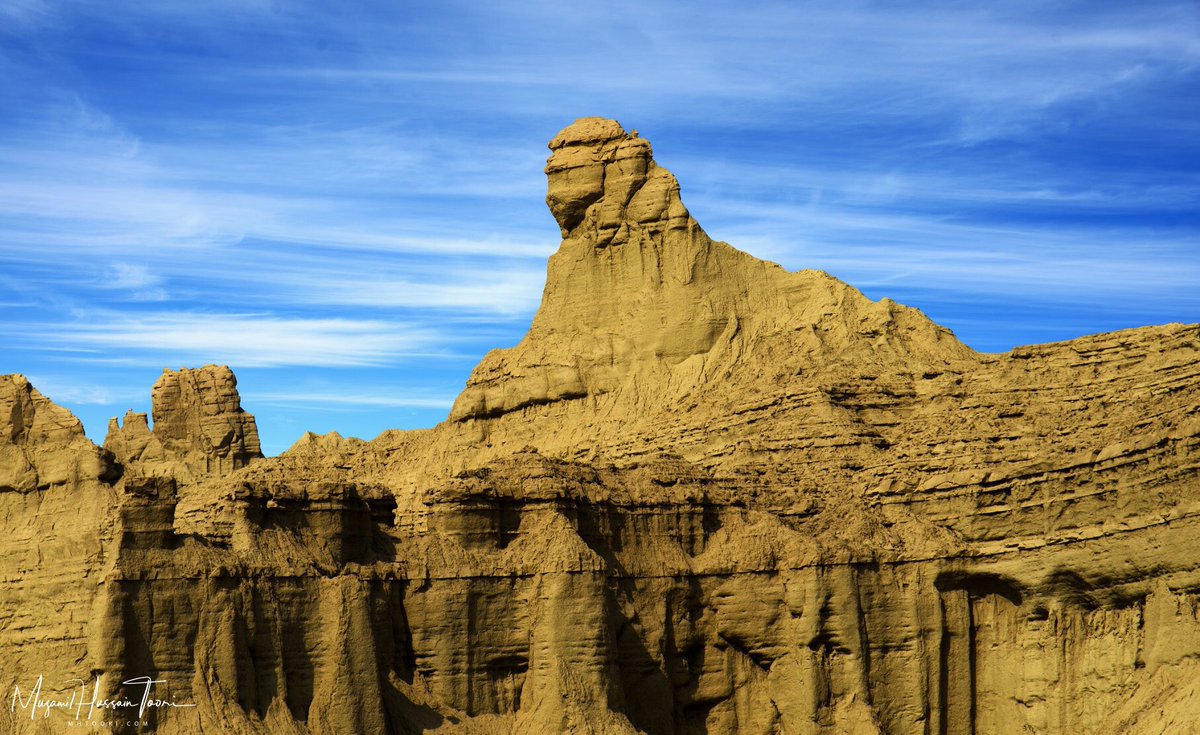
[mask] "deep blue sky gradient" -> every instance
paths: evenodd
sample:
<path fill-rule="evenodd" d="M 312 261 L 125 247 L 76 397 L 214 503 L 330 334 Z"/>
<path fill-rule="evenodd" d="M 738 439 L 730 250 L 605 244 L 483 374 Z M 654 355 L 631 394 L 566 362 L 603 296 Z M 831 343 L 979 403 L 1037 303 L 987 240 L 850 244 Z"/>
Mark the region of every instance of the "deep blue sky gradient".
<path fill-rule="evenodd" d="M 1200 6 L 1193 2 L 1097 3 L 1004 3 L 1000 9 L 965 3 L 675 2 L 638 3 L 312 2 L 149 0 L 117 3 L 8 0 L 0 6 L 0 337 L 6 346 L 0 372 L 25 372 L 46 395 L 75 411 L 98 442 L 108 417 L 149 407 L 149 388 L 162 368 L 228 362 L 240 377 L 244 406 L 257 415 L 267 452 L 277 454 L 306 430 L 363 436 L 438 422 L 483 352 L 519 341 L 537 304 L 557 229 L 543 204 L 545 142 L 577 116 L 613 116 L 654 143 L 657 159 L 680 178 L 686 203 L 712 236 L 792 269 L 823 268 L 876 298 L 887 296 L 920 308 L 976 349 L 988 351 L 1147 324 L 1200 321 Z"/>

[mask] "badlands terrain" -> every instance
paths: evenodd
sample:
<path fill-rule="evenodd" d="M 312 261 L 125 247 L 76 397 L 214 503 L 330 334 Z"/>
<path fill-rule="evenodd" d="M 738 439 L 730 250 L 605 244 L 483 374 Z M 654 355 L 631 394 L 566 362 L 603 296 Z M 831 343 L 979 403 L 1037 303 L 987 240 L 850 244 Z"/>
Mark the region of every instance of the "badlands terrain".
<path fill-rule="evenodd" d="M 254 418 L 242 408 L 232 371 L 218 366 L 165 371 L 152 389 L 153 412 L 114 419 L 102 448 L 87 440 L 79 421 L 17 374 L 0 382 L 0 733 L 71 733 L 82 719 L 123 733 L 539 733 L 968 735 L 1200 733 L 1200 326 L 1169 324 L 981 355 L 911 307 L 870 299 L 824 272 L 790 272 L 709 238 L 684 207 L 675 177 L 653 160 L 649 143 L 610 120 L 588 117 L 564 129 L 550 144 L 547 202 L 564 240 L 549 262 L 542 303 L 523 341 L 483 357 L 444 423 L 426 431 L 386 432 L 372 441 L 308 434 L 280 457 L 262 458 Z M 34 706 L 29 692 L 40 676 L 42 701 L 85 696 L 136 703 L 119 710 Z M 140 677 L 153 677 L 158 704 L 139 711 Z"/>

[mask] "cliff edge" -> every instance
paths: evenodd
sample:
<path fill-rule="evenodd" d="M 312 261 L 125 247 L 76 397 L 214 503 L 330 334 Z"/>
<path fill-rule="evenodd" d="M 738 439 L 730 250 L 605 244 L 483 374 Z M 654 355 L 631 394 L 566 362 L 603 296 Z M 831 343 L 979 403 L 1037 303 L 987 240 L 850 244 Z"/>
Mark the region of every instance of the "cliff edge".
<path fill-rule="evenodd" d="M 244 411 L 229 368 L 166 371 L 153 388 L 153 427 L 143 413 L 113 422 L 103 450 L 85 439 L 78 421 L 17 376 L 0 377 L 0 690 L 25 692 L 41 676 L 48 696 L 66 700 L 83 680 L 105 697 L 136 699 L 138 677 L 150 676 L 176 704 L 109 725 L 121 733 L 689 733 L 950 735 L 1200 732 L 1200 325 L 1163 325 L 980 355 L 914 309 L 867 297 L 824 272 L 788 272 L 709 238 L 684 207 L 676 179 L 653 160 L 649 143 L 610 120 L 586 117 L 550 141 L 547 203 L 564 239 L 550 261 L 541 305 L 524 340 L 482 359 L 444 423 L 424 431 L 386 432 L 372 441 L 307 434 L 281 457 L 261 458 L 254 419 Z M 18 699 L 0 712 L 2 732 L 55 732 L 71 715 L 54 707 L 41 719 Z"/>

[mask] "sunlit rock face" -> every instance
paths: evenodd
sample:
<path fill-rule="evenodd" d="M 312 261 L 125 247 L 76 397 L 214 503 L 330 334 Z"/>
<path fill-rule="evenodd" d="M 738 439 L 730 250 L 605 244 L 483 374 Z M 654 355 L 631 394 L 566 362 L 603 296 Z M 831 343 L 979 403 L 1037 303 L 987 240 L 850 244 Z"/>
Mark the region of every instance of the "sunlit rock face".
<path fill-rule="evenodd" d="M 112 418 L 104 446 L 122 463 L 137 466 L 144 473 L 190 479 L 226 475 L 262 456 L 255 418 L 241 408 L 236 379 L 232 371 L 226 366 L 209 365 L 198 369 L 165 370 L 152 389 L 153 430 L 145 414 L 128 412 L 122 423 Z"/>
<path fill-rule="evenodd" d="M 801 733 L 974 734 L 1185 733 L 1200 729 L 1200 327 L 1152 327 L 978 355 L 914 309 L 865 296 L 822 272 L 791 273 L 710 239 L 686 211 L 675 178 L 653 160 L 649 143 L 610 120 L 588 118 L 567 127 L 550 144 L 548 204 L 564 235 L 549 263 L 542 305 L 522 343 L 483 358 L 444 424 L 422 432 L 387 432 L 371 442 L 308 434 L 280 457 L 264 458 L 228 367 L 166 371 L 152 390 L 153 411 L 114 420 L 103 450 L 87 441 L 77 420 L 16 375 L 0 380 L 0 682 L 14 706 L 0 708 L 0 732 L 63 732 L 73 714 L 24 706 L 39 675 L 44 699 L 66 700 L 86 681 L 88 696 L 139 701 L 148 675 L 165 705 L 122 713 L 117 730 L 168 733 Z"/>

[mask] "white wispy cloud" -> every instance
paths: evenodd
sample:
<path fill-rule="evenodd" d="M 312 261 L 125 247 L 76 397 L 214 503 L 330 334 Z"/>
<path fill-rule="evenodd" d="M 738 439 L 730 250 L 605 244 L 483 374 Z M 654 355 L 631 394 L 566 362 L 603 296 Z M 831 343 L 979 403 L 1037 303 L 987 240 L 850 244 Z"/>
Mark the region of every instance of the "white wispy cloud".
<path fill-rule="evenodd" d="M 124 262 L 119 262 L 111 265 L 97 285 L 103 289 L 119 292 L 124 300 L 145 302 L 163 301 L 168 298 L 166 290 L 162 288 L 163 282 L 162 278 L 151 271 L 149 267 L 143 264 Z"/>
<path fill-rule="evenodd" d="M 87 323 L 47 325 L 31 330 L 31 341 L 92 347 L 105 353 L 121 354 L 135 351 L 145 359 L 154 358 L 166 363 L 220 362 L 243 367 L 273 367 L 290 366 L 335 367 L 380 365 L 406 357 L 433 352 L 438 341 L 435 335 L 426 330 L 377 320 L 357 320 L 341 318 L 288 318 L 248 314 L 165 313 L 139 316 L 119 315 L 95 318 Z"/>
<path fill-rule="evenodd" d="M 23 29 L 43 24 L 50 20 L 53 16 L 51 6 L 44 0 L 8 0 L 0 5 L 0 25 L 6 26 L 8 30 Z"/>
<path fill-rule="evenodd" d="M 496 110 L 526 109 L 551 113 L 572 107 L 594 109 L 596 99 L 643 118 L 661 116 L 664 107 L 687 120 L 688 112 L 678 104 L 706 100 L 702 114 L 707 123 L 741 121 L 755 128 L 777 124 L 800 109 L 809 120 L 849 120 L 868 116 L 894 119 L 943 117 L 951 124 L 953 136 L 944 142 L 975 143 L 1016 132 L 1039 122 L 1054 105 L 1108 93 L 1135 78 L 1145 81 L 1195 63 L 1200 55 L 1196 34 L 1187 30 L 1196 20 L 1195 7 L 1185 3 L 1157 3 L 1144 11 L 1132 6 L 1121 13 L 1079 13 L 1031 3 L 1002 8 L 932 3 L 919 9 L 870 3 L 767 3 L 751 8 L 692 2 L 684 13 L 678 4 L 612 3 L 562 14 L 543 3 L 490 7 L 465 15 L 443 31 L 451 38 L 483 29 L 511 43 L 479 46 L 469 54 L 373 55 L 370 64 L 306 64 L 250 69 L 242 79 L 319 81 L 345 94 L 345 84 L 391 84 L 412 94 L 413 87 L 455 85 L 473 90 L 459 99 Z M 329 19 L 335 33 L 403 34 L 400 19 L 384 20 L 373 30 L 347 20 Z"/>
<path fill-rule="evenodd" d="M 1053 301 L 1091 302 L 1134 299 L 1152 285 L 1156 299 L 1196 300 L 1195 283 L 1200 282 L 1200 261 L 1196 256 L 1194 239 L 1131 228 L 1066 225 L 1045 226 L 962 221 L 954 217 L 829 206 L 794 207 L 731 202 L 712 206 L 718 226 L 709 230 L 743 247 L 792 269 L 813 268 L 827 270 L 854 285 L 866 287 L 894 284 L 911 290 L 972 295 L 996 294 Z"/>
<path fill-rule="evenodd" d="M 141 289 L 151 286 L 155 286 L 161 283 L 161 279 L 155 275 L 144 265 L 125 263 L 113 264 L 111 278 L 105 283 L 108 287 L 120 289 Z"/>
<path fill-rule="evenodd" d="M 506 176 L 488 165 L 502 157 L 486 151 L 477 157 L 459 155 L 454 167 L 432 153 L 422 156 L 423 166 L 404 165 L 384 187 L 377 182 L 383 173 L 365 175 L 353 159 L 357 156 L 387 172 L 385 143 L 354 154 L 355 143 L 326 136 L 317 152 L 304 146 L 313 136 L 295 139 L 285 130 L 271 152 L 253 151 L 224 141 L 183 143 L 130 153 L 125 135 L 80 123 L 68 133 L 26 134 L 0 144 L 0 244 L 7 259 L 47 260 L 74 251 L 115 258 L 160 259 L 163 263 L 206 262 L 220 249 L 241 250 L 247 241 L 404 255 L 409 254 L 543 260 L 555 247 L 553 221 L 536 205 L 544 190 L 538 157 L 524 167 L 523 177 Z M 505 210 L 486 204 L 494 196 L 512 196 L 516 179 L 521 177 L 520 195 L 543 220 L 541 229 L 525 224 L 480 232 L 477 212 L 496 212 L 502 222 Z M 335 173 L 321 162 L 351 158 Z M 269 130 L 253 133 L 270 137 Z"/>
<path fill-rule="evenodd" d="M 667 166 L 681 175 L 686 203 L 730 207 L 747 200 L 760 203 L 778 202 L 790 196 L 785 206 L 797 211 L 819 199 L 819 204 L 863 205 L 906 210 L 965 205 L 1012 208 L 1012 212 L 1052 206 L 1083 214 L 1099 209 L 1133 212 L 1170 207 L 1190 207 L 1200 195 L 1200 176 L 1185 175 L 1168 182 L 1135 172 L 1105 179 L 1080 178 L 1072 171 L 1039 169 L 1035 165 L 1015 163 L 1005 170 L 939 160 L 934 170 L 916 168 L 914 163 L 864 167 L 861 163 L 832 160 L 788 161 L 732 161 L 724 158 L 718 164 L 692 154 L 673 158 Z"/>
<path fill-rule="evenodd" d="M 1186 167 L 1200 124 L 1183 104 L 1200 68 L 1200 7 L 1171 0 L 1081 8 L 1021 0 L 1001 6 L 935 2 L 903 7 L 875 2 L 649 3 L 624 0 L 563 11 L 555 0 L 500 4 L 471 3 L 324 5 L 314 2 L 145 0 L 122 3 L 14 1 L 0 4 L 0 36 L 21 38 L 0 50 L 0 88 L 10 99 L 0 130 L 0 334 L 22 359 L 129 374 L 139 365 L 221 361 L 243 366 L 393 368 L 418 354 L 512 343 L 541 293 L 545 257 L 557 247 L 557 229 L 543 206 L 545 141 L 576 116 L 617 117 L 655 143 L 660 162 L 680 175 L 687 204 L 713 236 L 792 268 L 817 267 L 872 291 L 940 305 L 965 328 L 1025 341 L 1002 308 L 971 310 L 971 303 L 1061 303 L 1065 311 L 1026 328 L 1056 338 L 1097 314 L 1196 313 L 1196 211 L 1200 181 Z M 301 406 L 307 421 L 319 410 L 444 409 L 441 384 L 429 391 L 315 390 L 308 399 L 288 384 L 265 400 L 280 415 Z M 86 406 L 102 393 L 76 392 Z"/>
<path fill-rule="evenodd" d="M 77 376 L 65 377 L 34 373 L 25 376 L 39 392 L 56 403 L 92 406 L 108 406 L 128 401 L 132 402 L 148 398 L 148 391 L 138 391 L 82 380 Z"/>
<path fill-rule="evenodd" d="M 455 396 L 435 396 L 375 394 L 367 394 L 356 392 L 351 389 L 344 392 L 328 393 L 315 393 L 300 391 L 292 393 L 268 393 L 256 392 L 247 396 L 256 404 L 293 406 L 311 404 L 327 407 L 412 408 L 433 409 L 449 409 L 454 402 Z"/>
<path fill-rule="evenodd" d="M 301 269 L 276 275 L 273 284 L 275 296 L 294 301 L 302 298 L 312 304 L 381 308 L 418 308 L 435 310 L 476 311 L 502 315 L 531 313 L 538 304 L 545 278 L 544 266 L 518 270 L 500 267 L 489 269 L 480 266 L 440 268 L 424 264 L 403 269 L 393 266 L 391 270 L 400 272 L 390 276 L 360 268 Z"/>

